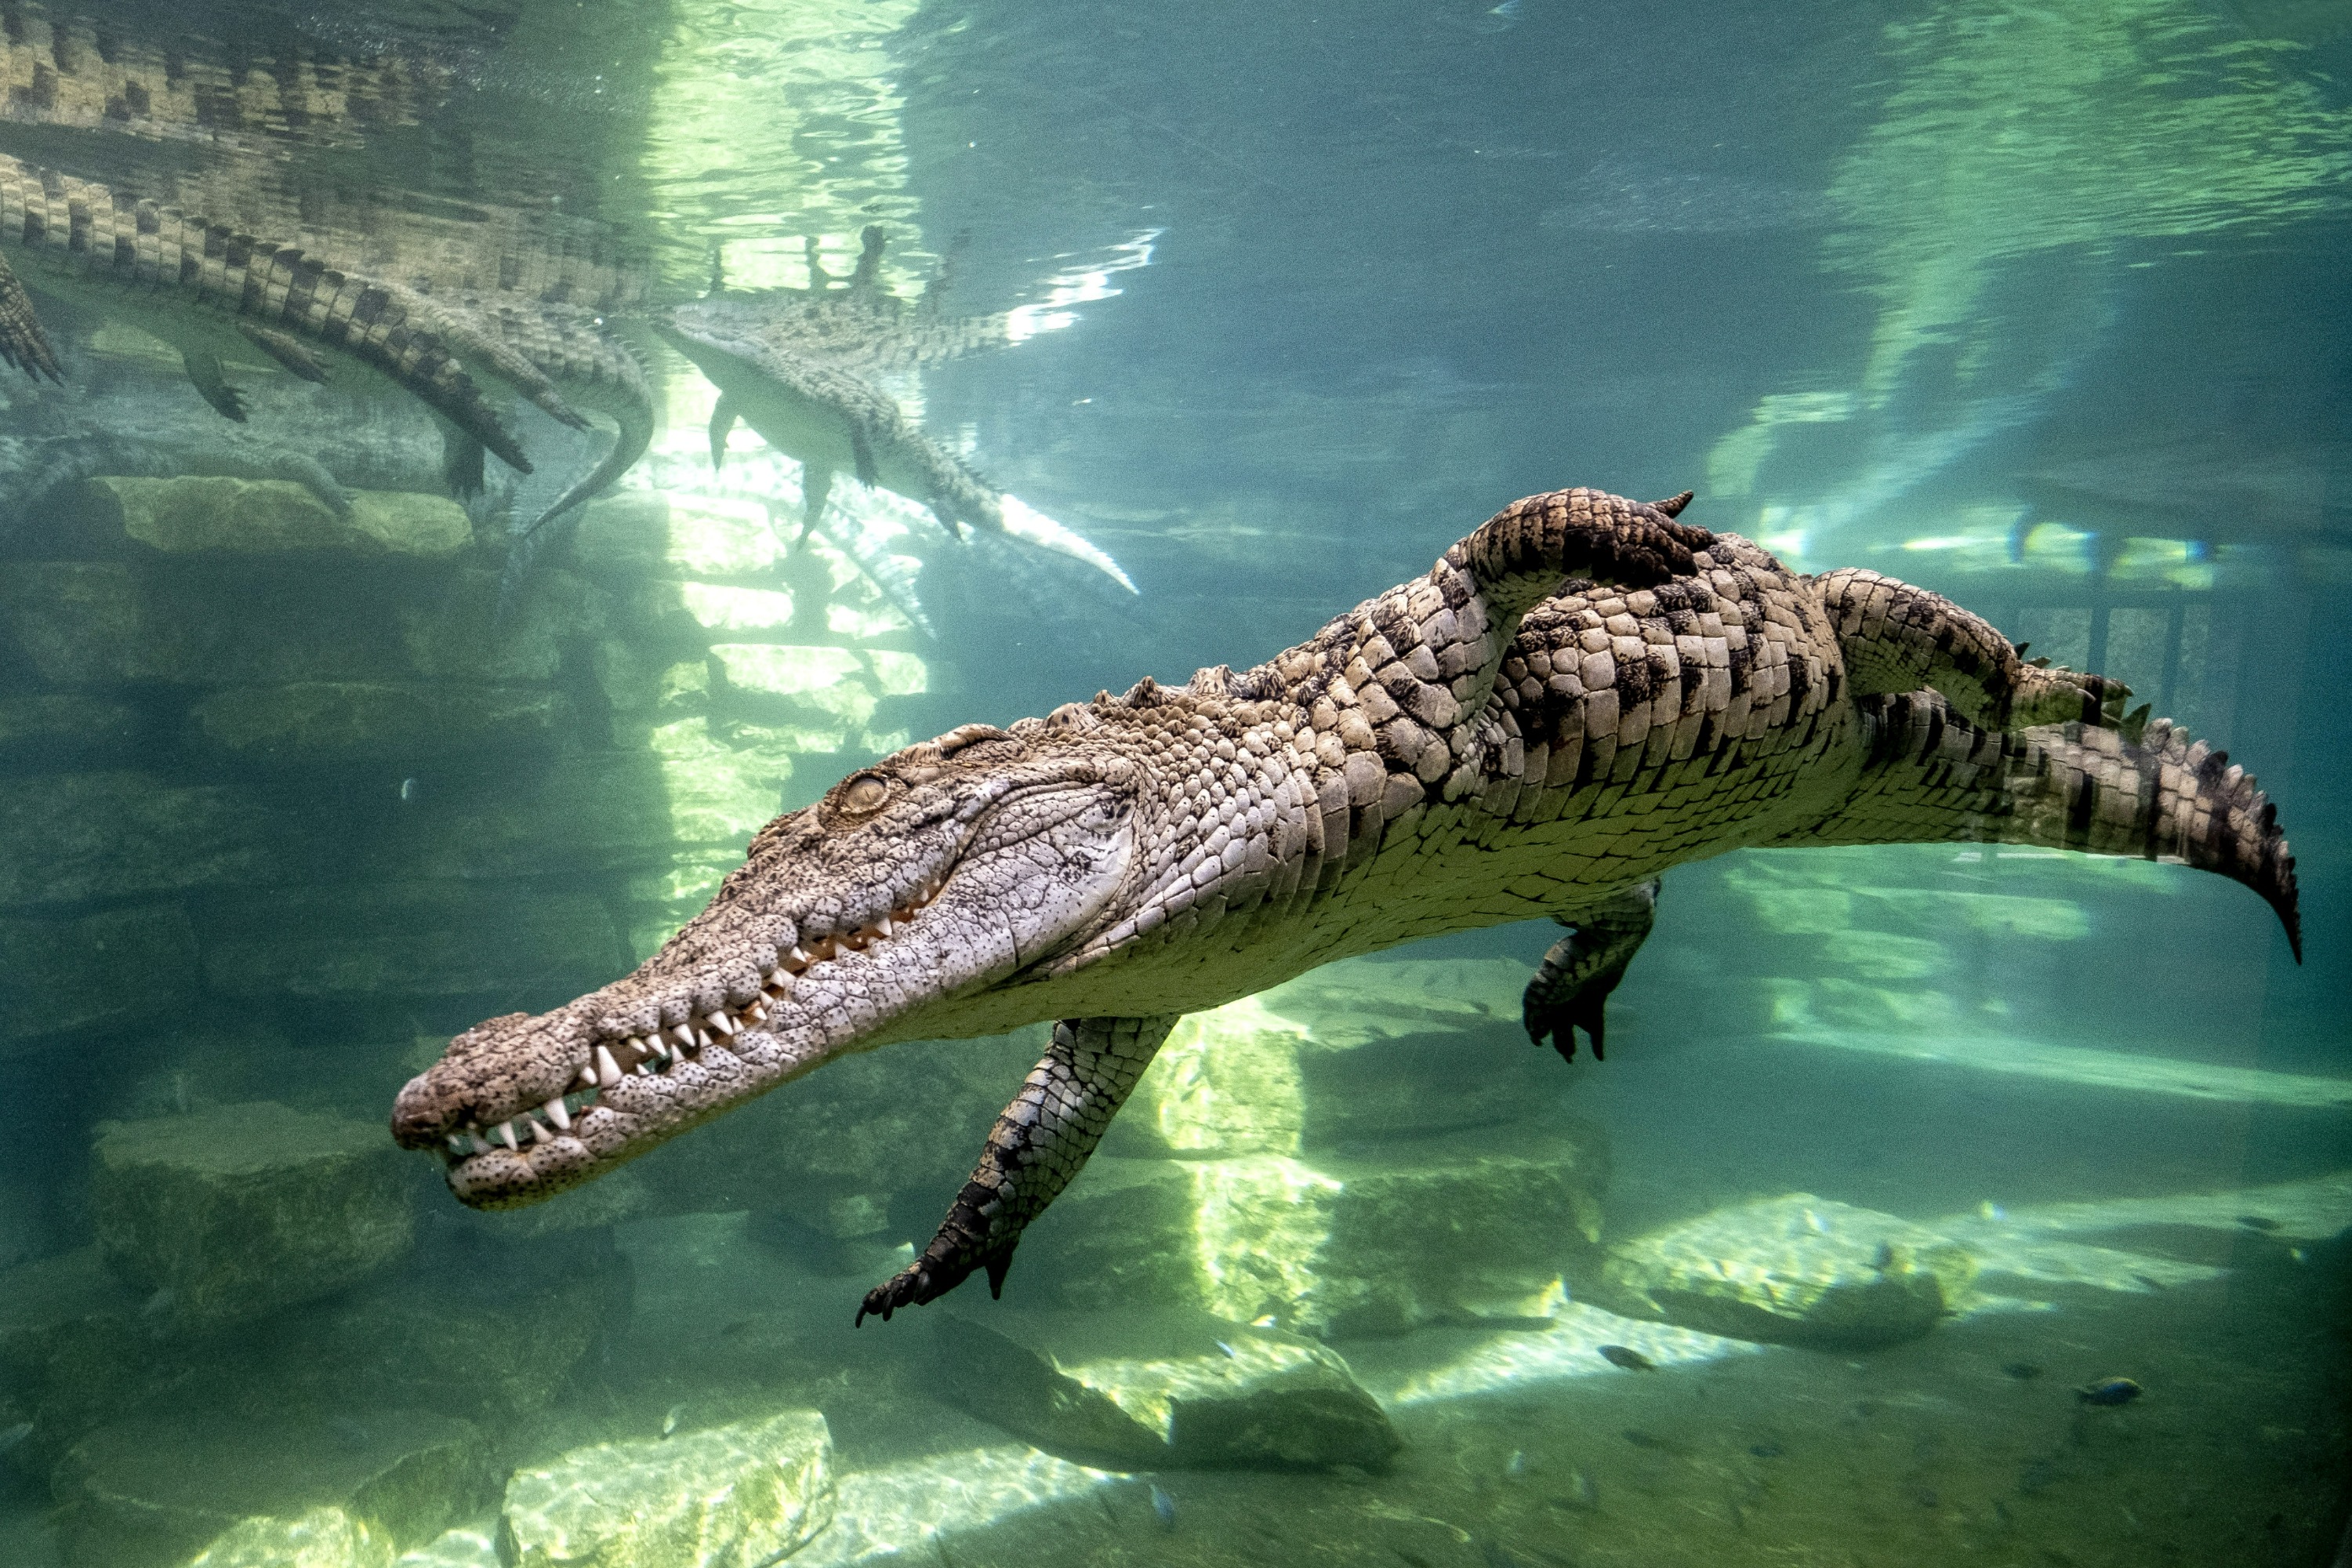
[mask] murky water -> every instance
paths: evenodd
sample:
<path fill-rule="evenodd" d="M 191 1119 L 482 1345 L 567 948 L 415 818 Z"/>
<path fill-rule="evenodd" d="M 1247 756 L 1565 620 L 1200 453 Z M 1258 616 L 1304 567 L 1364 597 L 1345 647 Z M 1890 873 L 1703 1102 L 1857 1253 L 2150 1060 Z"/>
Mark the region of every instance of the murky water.
<path fill-rule="evenodd" d="M 872 1563 L 1984 1564 L 2334 1563 L 2346 1536 L 2347 1248 L 2352 1194 L 2342 594 L 2352 582 L 2351 33 L 2340 6 L 2296 0 L 2078 0 L 1574 8 L 1561 0 L 1150 7 L 806 0 L 515 4 L 0 5 L 0 254 L 24 290 L 0 337 L 29 370 L 0 393 L 0 1560 L 13 1565 Z M 1359 879 L 1354 931 L 1463 928 L 1370 952 L 1264 920 L 1150 995 L 1065 988 L 1074 1016 L 1184 1011 L 1077 1179 L 943 1299 L 853 1325 L 868 1291 L 917 1263 L 1032 1065 L 1052 1049 L 1117 1105 L 1016 999 L 974 1039 L 877 1021 L 819 1069 L 530 1206 L 460 1204 L 669 1100 L 716 1110 L 777 1041 L 1051 963 L 1089 933 L 1034 924 L 1117 837 L 974 894 L 885 833 L 814 902 L 778 872 L 759 967 L 673 1009 L 465 1078 L 467 1101 L 395 1147 L 394 1097 L 483 1019 L 562 1008 L 646 962 L 711 900 L 760 827 L 923 739 L 1272 657 L 1427 563 L 1513 499 L 1574 485 L 1692 500 L 1681 521 L 1751 539 L 1797 574 L 1862 566 L 1951 596 L 2037 657 L 2128 683 L 2127 761 L 2144 702 L 2259 774 L 2299 859 L 2302 963 L 2262 899 L 2142 835 L 2119 857 L 2069 852 L 2095 828 L 1920 805 L 1923 842 L 1740 850 L 1735 827 L 1694 830 L 1606 1013 L 1606 1061 L 1529 1043 L 1520 1000 L 1553 943 L 1526 790 L 1433 775 L 1318 819 L 1402 840 L 1475 787 L 1497 824 Z M 1615 809 L 1566 729 L 1509 741 L 1570 757 L 1549 822 Z M 1015 950 L 977 981 L 941 933 L 984 911 Z M 1658 736 L 1703 714 L 1706 628 L 1692 626 L 1682 710 L 1652 704 Z"/>

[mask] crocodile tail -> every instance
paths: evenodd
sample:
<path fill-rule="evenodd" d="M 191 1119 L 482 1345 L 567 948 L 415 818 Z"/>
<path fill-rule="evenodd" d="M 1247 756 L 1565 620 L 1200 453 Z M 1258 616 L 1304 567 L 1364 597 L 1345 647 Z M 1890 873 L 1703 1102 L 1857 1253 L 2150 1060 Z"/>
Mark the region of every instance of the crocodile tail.
<path fill-rule="evenodd" d="M 2261 895 L 2276 912 L 2299 962 L 2301 935 L 2294 860 L 2272 804 L 2246 771 L 2168 720 L 2152 721 L 2135 742 L 2115 729 L 2069 721 L 2001 732 L 1970 724 L 1938 693 L 1924 690 L 1864 698 L 1859 703 L 1866 749 L 1859 780 L 1839 808 L 1821 822 L 1778 841 L 1784 845 L 1973 841 L 2025 844 L 2184 864 L 2230 878 Z"/>

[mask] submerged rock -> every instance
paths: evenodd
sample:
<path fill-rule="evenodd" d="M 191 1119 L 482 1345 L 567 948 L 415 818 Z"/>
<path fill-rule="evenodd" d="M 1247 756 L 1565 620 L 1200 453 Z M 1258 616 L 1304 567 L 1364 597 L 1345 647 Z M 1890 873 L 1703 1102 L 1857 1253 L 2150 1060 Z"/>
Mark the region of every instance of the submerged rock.
<path fill-rule="evenodd" d="M 26 906 L 138 898 L 204 886 L 281 879 L 300 859 L 304 829 L 284 814 L 225 785 L 176 785 L 147 773 L 121 770 L 0 780 L 0 816 L 9 826 L 0 837 L 0 906 Z"/>
<path fill-rule="evenodd" d="M 654 1440 L 600 1445 L 573 1450 L 545 1468 L 520 1469 L 508 1480 L 499 1528 L 499 1556 L 508 1568 L 762 1568 L 794 1551 L 832 1522 L 837 1504 L 829 1431 L 821 1413 L 794 1409 L 766 1418 Z"/>
<path fill-rule="evenodd" d="M 310 489 L 289 481 L 184 475 L 167 478 L 100 477 L 84 482 L 75 499 L 82 529 L 96 542 L 132 542 L 170 555 L 200 552 L 247 555 L 327 552 L 370 556 L 395 555 L 441 561 L 467 550 L 474 539 L 465 510 L 446 497 L 405 492 L 354 492 L 346 513 L 339 515 Z"/>
<path fill-rule="evenodd" d="M 82 1431 L 137 1398 L 145 1389 L 142 1298 L 110 1272 L 95 1246 L 0 1270 L 0 1389 L 32 1418 L 32 1427 L 15 1454 L 20 1465 L 37 1452 L 44 1462 L 56 1457 L 62 1435 Z"/>
<path fill-rule="evenodd" d="M 1963 1299 L 1977 1270 L 1976 1259 L 1956 1241 L 1896 1217 L 1798 1193 L 1720 1210 L 1611 1248 L 1601 1277 L 1611 1308 L 1727 1337 L 1840 1349 L 1883 1346 L 1923 1336 Z"/>
<path fill-rule="evenodd" d="M 1063 1457 L 1126 1468 L 1380 1466 L 1402 1445 L 1379 1404 L 1357 1384 L 1344 1360 L 1327 1347 L 1293 1335 L 1234 1325 L 1199 1312 L 1046 1313 L 993 1310 L 982 1317 L 946 1316 L 937 1328 L 938 1371 L 945 1393 L 966 1410 Z"/>
<path fill-rule="evenodd" d="M 1099 1157 L 1028 1233 L 1021 1257 L 1026 1284 L 1061 1305 L 1103 1310 L 1140 1306 L 1195 1309 L 1243 1323 L 1270 1315 L 1286 1330 L 1330 1338 L 1401 1333 L 1424 1324 L 1541 1318 L 1559 1305 L 1563 1268 L 1594 1251 L 1608 1159 L 1597 1129 L 1515 1126 L 1393 1142 L 1359 1154 L 1301 1159 L 1266 1153 L 1216 1160 L 1126 1160 Z"/>
<path fill-rule="evenodd" d="M 190 1568 L 387 1568 L 394 1555 L 391 1542 L 383 1534 L 336 1507 L 316 1508 L 296 1518 L 255 1517 L 242 1521 L 215 1539 L 186 1566 Z"/>
<path fill-rule="evenodd" d="M 394 994 L 442 994 L 516 987 L 567 989 L 623 968 L 619 938 L 603 901 L 585 892 L 462 882 L 390 882 L 222 896 L 212 901 L 202 939 L 205 979 L 215 991 L 230 996 Z"/>
<path fill-rule="evenodd" d="M 201 699 L 190 711 L 197 730 L 208 742 L 232 752 L 332 759 L 428 757 L 482 747 L 544 745 L 569 713 L 562 694 L 542 687 L 312 680 L 272 686 L 226 688 Z"/>
<path fill-rule="evenodd" d="M 1507 959 L 1440 962 L 1352 960 L 1328 965 L 1265 993 L 1183 1020 L 1161 1049 L 1114 1129 L 1108 1152 L 1130 1156 L 1314 1152 L 1380 1140 L 1424 1136 L 1512 1122 L 1560 1090 L 1558 1061 L 1529 1044 L 1519 1020 L 1521 993 L 1533 972 Z"/>
<path fill-rule="evenodd" d="M 332 1552 L 397 1551 L 429 1540 L 488 1500 L 493 1480 L 488 1442 L 475 1426 L 429 1412 L 364 1407 L 325 1420 L 287 1415 L 137 1418 L 101 1428 L 72 1446 L 53 1478 L 68 1568 L 158 1568 L 208 1552 L 215 1568 L 243 1563 L 383 1561 L 365 1554 L 338 1559 Z M 273 1545 L 319 1553 L 315 1558 L 258 1555 Z M 332 1519 L 311 1514 L 317 1509 L 342 1515 L 342 1534 Z"/>
<path fill-rule="evenodd" d="M 405 1254 L 413 1242 L 412 1172 L 375 1123 L 324 1117 L 265 1101 L 205 1108 L 192 1113 L 128 1122 L 100 1122 L 94 1152 L 93 1217 L 100 1247 L 114 1273 L 136 1290 L 166 1295 L 171 1323 L 194 1325 L 261 1317 L 294 1302 L 330 1294 Z"/>
<path fill-rule="evenodd" d="M 0 1042 L 44 1036 L 147 1013 L 153 1005 L 145 988 L 121 984 L 126 964 L 168 973 L 187 973 L 197 953 L 193 928 L 181 906 L 173 903 L 114 909 L 68 921 L 0 920 Z"/>

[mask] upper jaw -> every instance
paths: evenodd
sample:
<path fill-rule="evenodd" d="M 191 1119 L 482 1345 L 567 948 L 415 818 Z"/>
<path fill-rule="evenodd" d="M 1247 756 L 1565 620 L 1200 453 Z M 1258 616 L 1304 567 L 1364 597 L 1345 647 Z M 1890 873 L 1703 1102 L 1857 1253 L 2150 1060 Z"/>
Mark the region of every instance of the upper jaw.
<path fill-rule="evenodd" d="M 687 1125 L 778 1081 L 824 1052 L 805 1020 L 795 1020 L 789 1046 L 776 1036 L 794 995 L 818 1002 L 840 960 L 901 942 L 941 891 L 945 873 L 924 874 L 887 910 L 833 935 L 803 935 L 791 921 L 763 922 L 768 932 L 730 945 L 731 961 L 718 969 L 693 964 L 667 984 L 643 972 L 539 1017 L 516 1015 L 487 1021 L 454 1039 L 445 1058 L 404 1087 L 395 1103 L 392 1130 L 403 1146 L 440 1151 L 457 1196 L 478 1205 L 536 1199 L 593 1173 L 593 1168 L 653 1130 Z"/>
<path fill-rule="evenodd" d="M 1135 839 L 1124 818 L 1107 835 L 1085 828 L 1082 809 L 1033 805 L 1025 850 L 1050 844 L 1069 871 L 1063 898 L 1015 922 L 1005 920 L 1002 880 L 1031 864 L 986 823 L 992 811 L 1056 788 L 1105 782 L 1037 775 L 979 792 L 891 839 L 897 863 L 864 883 L 846 874 L 845 860 L 869 874 L 865 846 L 828 856 L 821 836 L 761 847 L 708 910 L 635 974 L 542 1016 L 494 1018 L 457 1037 L 441 1061 L 404 1087 L 394 1106 L 394 1133 L 402 1145 L 442 1152 L 453 1193 L 472 1206 L 506 1206 L 546 1198 L 812 1068 L 852 1042 L 869 1040 L 901 1016 L 1003 980 L 1092 927 L 1123 880 Z M 815 900 L 791 917 L 761 909 L 761 875 L 797 862 L 803 853 Z"/>

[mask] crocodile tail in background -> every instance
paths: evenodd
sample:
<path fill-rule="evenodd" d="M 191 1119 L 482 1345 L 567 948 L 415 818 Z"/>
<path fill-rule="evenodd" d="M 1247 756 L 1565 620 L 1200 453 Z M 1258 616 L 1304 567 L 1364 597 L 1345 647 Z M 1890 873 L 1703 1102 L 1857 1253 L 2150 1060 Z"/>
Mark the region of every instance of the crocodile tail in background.
<path fill-rule="evenodd" d="M 1858 704 L 1868 743 L 1861 775 L 1841 808 L 1815 826 L 1776 841 L 1777 846 L 1969 841 L 2024 844 L 2179 863 L 2224 876 L 2254 890 L 2274 910 L 2300 963 L 2301 933 L 2294 860 L 2273 806 L 2246 771 L 2168 720 L 2157 720 L 2134 740 L 2120 730 L 2070 721 L 2002 732 L 1970 724 L 1935 691 L 1864 697 Z"/>

